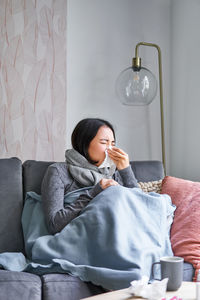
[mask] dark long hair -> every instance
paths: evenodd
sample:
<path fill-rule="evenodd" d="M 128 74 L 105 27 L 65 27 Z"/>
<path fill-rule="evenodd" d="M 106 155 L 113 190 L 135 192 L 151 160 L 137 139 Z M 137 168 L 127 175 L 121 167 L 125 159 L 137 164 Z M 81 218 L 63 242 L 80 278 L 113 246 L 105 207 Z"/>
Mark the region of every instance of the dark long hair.
<path fill-rule="evenodd" d="M 75 127 L 72 133 L 71 140 L 71 141 L 73 148 L 86 158 L 89 162 L 94 164 L 97 162 L 92 161 L 89 156 L 88 151 L 89 145 L 92 140 L 96 135 L 100 127 L 105 126 L 111 129 L 113 133 L 115 140 L 115 132 L 113 126 L 107 121 L 102 119 L 96 118 L 87 118 L 80 121 L 79 122 Z"/>

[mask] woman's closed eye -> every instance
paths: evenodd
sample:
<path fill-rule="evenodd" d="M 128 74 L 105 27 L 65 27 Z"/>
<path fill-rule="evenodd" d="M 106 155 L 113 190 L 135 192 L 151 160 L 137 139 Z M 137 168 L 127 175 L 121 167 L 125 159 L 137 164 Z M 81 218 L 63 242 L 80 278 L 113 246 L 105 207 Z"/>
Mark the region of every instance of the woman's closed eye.
<path fill-rule="evenodd" d="M 100 142 L 102 144 L 109 145 L 110 143 L 111 142 L 107 139 L 101 139 Z M 113 140 L 111 143 L 111 146 L 115 146 L 115 142 Z"/>

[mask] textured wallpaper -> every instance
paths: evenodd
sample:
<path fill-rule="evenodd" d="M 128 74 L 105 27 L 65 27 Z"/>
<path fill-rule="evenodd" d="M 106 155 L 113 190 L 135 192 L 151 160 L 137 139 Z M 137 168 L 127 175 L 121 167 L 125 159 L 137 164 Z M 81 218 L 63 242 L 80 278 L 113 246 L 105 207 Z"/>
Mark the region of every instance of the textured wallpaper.
<path fill-rule="evenodd" d="M 16 156 L 23 161 L 28 159 L 47 160 L 54 160 L 59 161 L 64 159 L 64 155 L 66 139 L 66 32 L 67 0 L 0 0 L 0 158 Z"/>

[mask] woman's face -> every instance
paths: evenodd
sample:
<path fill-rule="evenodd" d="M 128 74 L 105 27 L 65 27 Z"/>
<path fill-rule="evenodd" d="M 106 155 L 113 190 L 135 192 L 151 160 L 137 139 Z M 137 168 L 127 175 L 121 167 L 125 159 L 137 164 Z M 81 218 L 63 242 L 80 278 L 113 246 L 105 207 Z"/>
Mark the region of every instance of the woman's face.
<path fill-rule="evenodd" d="M 98 131 L 96 135 L 92 140 L 89 145 L 88 152 L 90 159 L 94 161 L 97 161 L 96 166 L 100 166 L 103 161 L 104 161 L 105 157 L 105 150 L 110 146 L 114 146 L 115 144 L 114 136 L 112 131 L 109 127 L 105 126 L 101 126 Z"/>

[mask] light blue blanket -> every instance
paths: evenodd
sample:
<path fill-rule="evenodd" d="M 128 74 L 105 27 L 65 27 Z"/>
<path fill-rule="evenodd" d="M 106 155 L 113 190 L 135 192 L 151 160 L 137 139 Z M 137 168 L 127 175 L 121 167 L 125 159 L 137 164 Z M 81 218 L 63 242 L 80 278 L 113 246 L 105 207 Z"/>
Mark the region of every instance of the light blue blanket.
<path fill-rule="evenodd" d="M 169 215 L 173 215 L 175 208 L 172 204 L 169 196 L 152 193 L 146 194 L 136 187 L 132 189 L 119 186 L 114 186 L 106 189 L 94 198 L 82 212 L 79 216 L 69 223 L 61 232 L 54 235 L 49 234 L 45 225 L 40 196 L 32 192 L 28 193 L 23 213 L 22 221 L 25 241 L 25 246 L 28 258 L 25 258 L 22 253 L 6 253 L 0 254 L 0 263 L 5 269 L 17 271 L 26 271 L 41 274 L 53 272 L 69 273 L 80 278 L 84 281 L 90 281 L 95 284 L 100 285 L 108 289 L 118 289 L 128 287 L 132 280 L 140 279 L 143 274 L 151 278 L 151 267 L 153 262 L 158 261 L 161 256 L 169 256 L 173 255 L 168 232 L 169 230 L 167 219 Z M 72 192 L 66 201 L 70 201 L 74 196 L 74 200 L 77 196 Z"/>

